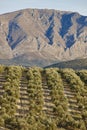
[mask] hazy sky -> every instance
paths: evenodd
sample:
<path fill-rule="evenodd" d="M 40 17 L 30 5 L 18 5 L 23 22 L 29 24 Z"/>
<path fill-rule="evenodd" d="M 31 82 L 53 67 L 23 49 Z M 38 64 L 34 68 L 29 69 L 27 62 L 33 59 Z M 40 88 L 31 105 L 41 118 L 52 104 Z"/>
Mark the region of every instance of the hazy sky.
<path fill-rule="evenodd" d="M 83 15 L 86 15 L 87 17 L 87 0 L 0 0 L 0 14 L 1 14 L 14 11 L 17 10 L 28 8 L 38 8 L 42 9 L 44 8 L 55 9 L 60 10 L 71 11 L 78 12 Z"/>

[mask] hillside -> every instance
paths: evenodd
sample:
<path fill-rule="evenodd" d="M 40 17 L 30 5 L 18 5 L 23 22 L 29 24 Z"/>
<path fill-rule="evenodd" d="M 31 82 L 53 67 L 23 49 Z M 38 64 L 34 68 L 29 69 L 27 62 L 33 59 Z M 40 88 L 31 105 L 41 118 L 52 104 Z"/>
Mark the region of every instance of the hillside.
<path fill-rule="evenodd" d="M 44 68 L 51 68 L 49 67 L 56 68 L 54 67 L 61 68 L 71 68 L 79 70 L 80 69 L 87 69 L 87 58 L 82 58 L 84 59 L 79 59 L 68 61 L 58 63 L 47 66 Z"/>
<path fill-rule="evenodd" d="M 81 16 L 80 14 L 72 12 L 59 11 L 55 10 L 39 9 L 24 9 L 26 10 L 22 10 L 14 12 L 1 15 L 0 16 L 0 57 L 1 61 L 6 60 L 11 61 L 11 63 L 19 63 L 23 64 L 25 63 L 31 66 L 31 65 L 46 66 L 52 63 L 52 64 L 57 62 L 70 60 L 75 59 L 86 56 L 87 58 L 87 16 Z"/>
<path fill-rule="evenodd" d="M 15 66 L 10 66 L 8 67 L 4 66 L 0 66 L 0 128 L 4 128 L 10 130 L 36 130 L 34 129 L 41 130 L 87 130 L 87 70 L 75 71 L 71 69 L 57 69 L 53 68 L 49 69 L 43 69 L 34 67 L 32 68 L 26 68 Z"/>

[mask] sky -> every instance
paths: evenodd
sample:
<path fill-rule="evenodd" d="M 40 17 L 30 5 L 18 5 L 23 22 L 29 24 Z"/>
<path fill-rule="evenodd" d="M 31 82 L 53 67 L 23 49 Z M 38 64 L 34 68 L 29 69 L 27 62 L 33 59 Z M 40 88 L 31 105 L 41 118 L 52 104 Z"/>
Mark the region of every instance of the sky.
<path fill-rule="evenodd" d="M 51 9 L 55 9 L 63 11 L 70 11 L 77 12 L 83 15 L 87 16 L 87 0 L 0 0 L 0 14 L 11 12 L 22 9 L 31 8 L 36 8 L 45 9 L 43 8 Z"/>

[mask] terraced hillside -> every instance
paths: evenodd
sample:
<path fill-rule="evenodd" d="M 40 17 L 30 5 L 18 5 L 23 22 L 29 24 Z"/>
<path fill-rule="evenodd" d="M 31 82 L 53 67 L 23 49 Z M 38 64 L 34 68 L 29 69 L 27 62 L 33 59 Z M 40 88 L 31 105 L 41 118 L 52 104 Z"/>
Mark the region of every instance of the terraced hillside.
<path fill-rule="evenodd" d="M 25 68 L 17 66 L 10 66 L 8 67 L 4 66 L 0 66 L 0 129 L 17 130 L 70 130 L 87 130 L 87 70 L 75 71 L 71 69 L 60 69 L 52 68 L 44 69 L 35 67 L 31 68 Z"/>

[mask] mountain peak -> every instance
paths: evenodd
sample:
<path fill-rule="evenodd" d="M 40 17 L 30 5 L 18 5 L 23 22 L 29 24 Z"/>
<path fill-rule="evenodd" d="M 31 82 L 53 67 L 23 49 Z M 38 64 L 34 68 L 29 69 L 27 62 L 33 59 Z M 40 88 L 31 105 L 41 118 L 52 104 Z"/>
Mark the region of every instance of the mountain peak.
<path fill-rule="evenodd" d="M 65 60 L 78 58 L 78 57 L 82 56 L 87 55 L 86 46 L 87 48 L 87 17 L 74 12 L 70 12 L 54 10 L 42 9 L 24 9 L 26 10 L 22 10 L 2 15 L 0 15 L 0 50 L 1 52 L 0 59 L 19 59 L 19 56 L 21 61 L 22 57 L 22 56 L 28 60 L 30 62 L 35 63 L 33 64 L 38 64 L 37 62 L 44 64 L 46 63 L 48 64 L 52 62 Z M 5 49 L 5 54 L 4 52 Z"/>

